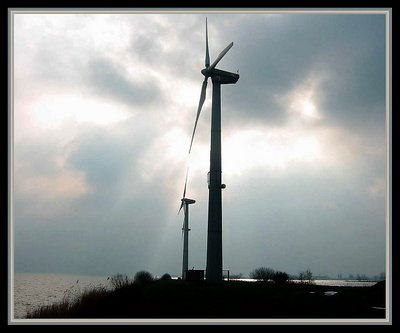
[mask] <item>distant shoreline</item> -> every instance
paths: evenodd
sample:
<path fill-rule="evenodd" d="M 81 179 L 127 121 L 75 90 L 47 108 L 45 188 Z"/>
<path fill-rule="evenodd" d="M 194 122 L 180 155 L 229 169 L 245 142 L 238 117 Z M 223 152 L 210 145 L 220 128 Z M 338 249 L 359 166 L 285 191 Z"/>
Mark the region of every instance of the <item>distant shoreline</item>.
<path fill-rule="evenodd" d="M 379 280 L 371 279 L 355 279 L 357 278 L 351 279 L 347 278 L 314 277 L 313 280 L 315 285 L 329 285 L 323 282 L 330 281 L 335 284 L 332 285 L 337 286 L 336 282 L 355 283 L 366 283 L 368 284 L 363 286 L 371 286 L 383 280 L 377 279 Z M 107 275 L 84 274 L 72 273 L 52 273 L 30 272 L 15 272 L 14 275 L 44 275 L 63 276 L 80 277 L 95 278 L 102 279 L 100 278 L 106 279 Z M 230 278 L 231 281 L 256 282 L 258 281 L 249 277 L 242 277 L 238 278 Z M 180 276 L 172 276 L 172 279 L 175 280 L 180 279 Z M 296 282 L 301 280 L 294 279 L 290 279 L 291 282 Z M 156 278 L 160 278 L 157 275 Z"/>

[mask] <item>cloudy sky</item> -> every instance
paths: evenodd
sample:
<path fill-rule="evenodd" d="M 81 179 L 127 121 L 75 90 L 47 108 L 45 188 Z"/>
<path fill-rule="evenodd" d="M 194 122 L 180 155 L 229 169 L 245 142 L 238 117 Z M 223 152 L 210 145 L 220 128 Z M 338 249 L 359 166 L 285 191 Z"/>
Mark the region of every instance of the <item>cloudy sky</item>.
<path fill-rule="evenodd" d="M 211 63 L 232 40 L 234 45 L 217 67 L 240 74 L 238 84 L 222 86 L 222 154 L 223 182 L 228 186 L 223 192 L 223 248 L 224 268 L 246 275 L 255 268 L 265 266 L 295 274 L 309 267 L 315 275 L 359 274 L 376 275 L 385 270 L 387 177 L 386 114 L 386 18 L 384 14 L 246 13 L 91 13 L 16 13 L 13 17 L 13 51 L 14 125 L 13 250 L 15 271 L 106 275 L 147 270 L 155 274 L 181 274 L 183 214 L 177 215 L 188 165 L 189 170 L 187 196 L 196 200 L 190 211 L 190 241 L 189 266 L 205 269 L 206 252 L 211 95 L 210 82 L 190 158 L 188 152 L 203 77 L 200 71 L 204 66 L 205 44 L 205 20 L 207 16 Z"/>

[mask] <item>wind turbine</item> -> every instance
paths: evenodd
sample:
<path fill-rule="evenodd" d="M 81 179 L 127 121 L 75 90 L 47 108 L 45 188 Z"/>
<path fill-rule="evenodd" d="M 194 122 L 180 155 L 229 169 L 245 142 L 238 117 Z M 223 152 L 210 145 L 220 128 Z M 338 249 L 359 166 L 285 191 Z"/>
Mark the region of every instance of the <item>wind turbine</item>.
<path fill-rule="evenodd" d="M 189 228 L 189 205 L 195 203 L 195 200 L 184 197 L 186 196 L 187 179 L 188 175 L 188 170 L 187 170 L 184 189 L 183 195 L 181 201 L 181 205 L 179 210 L 178 215 L 183 207 L 184 209 L 184 221 L 182 229 L 183 239 L 183 249 L 182 272 L 182 280 L 186 279 L 186 272 L 188 269 L 188 253 L 189 233 L 190 229 Z"/>
<path fill-rule="evenodd" d="M 217 69 L 215 67 L 233 45 L 233 41 L 220 53 L 214 62 L 210 66 L 210 61 L 208 45 L 208 41 L 207 18 L 206 20 L 206 45 L 205 68 L 200 71 L 205 77 L 203 82 L 192 136 L 189 151 L 190 154 L 197 125 L 197 124 L 206 95 L 206 91 L 208 78 L 211 78 L 213 86 L 212 92 L 211 131 L 210 168 L 208 182 L 209 195 L 208 216 L 207 255 L 206 278 L 207 282 L 212 283 L 221 283 L 223 279 L 222 270 L 222 197 L 221 190 L 226 187 L 221 180 L 222 176 L 221 161 L 221 85 L 226 84 L 235 84 L 239 78 L 238 74 L 233 73 Z"/>

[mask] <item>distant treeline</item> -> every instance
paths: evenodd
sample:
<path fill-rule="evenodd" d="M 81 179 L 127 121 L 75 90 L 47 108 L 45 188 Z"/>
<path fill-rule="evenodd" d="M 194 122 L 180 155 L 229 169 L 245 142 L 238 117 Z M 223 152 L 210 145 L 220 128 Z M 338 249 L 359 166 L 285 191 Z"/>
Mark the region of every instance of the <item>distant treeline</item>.
<path fill-rule="evenodd" d="M 269 281 L 282 282 L 282 279 L 287 276 L 287 281 L 293 280 L 297 280 L 301 282 L 306 282 L 311 283 L 315 280 L 331 279 L 366 281 L 382 281 L 386 279 L 385 273 L 381 271 L 380 275 L 368 276 L 365 274 L 350 274 L 346 275 L 340 274 L 334 277 L 326 275 L 314 275 L 309 268 L 303 271 L 298 273 L 298 275 L 288 274 L 285 272 L 275 271 L 274 269 L 267 267 L 259 267 L 250 272 L 248 276 L 249 278 L 258 280 L 263 281 Z M 231 279 L 242 279 L 246 277 L 241 273 L 234 273 L 229 275 Z"/>

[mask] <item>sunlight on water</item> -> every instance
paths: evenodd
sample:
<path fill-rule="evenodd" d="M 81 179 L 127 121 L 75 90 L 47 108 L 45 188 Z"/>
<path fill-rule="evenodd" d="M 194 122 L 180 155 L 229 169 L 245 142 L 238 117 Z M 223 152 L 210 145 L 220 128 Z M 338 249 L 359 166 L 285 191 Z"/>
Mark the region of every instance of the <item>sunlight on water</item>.
<path fill-rule="evenodd" d="M 326 286 L 339 287 L 343 287 L 347 286 L 352 287 L 367 287 L 372 286 L 378 282 L 374 281 L 368 281 L 348 280 L 344 280 L 329 279 L 325 280 L 315 280 L 313 281 L 315 285 Z M 257 280 L 249 278 L 241 278 L 237 279 L 233 279 L 233 280 L 238 281 L 253 282 L 257 282 Z M 300 283 L 300 280 L 291 280 L 291 282 L 298 283 Z"/>
<path fill-rule="evenodd" d="M 14 275 L 14 318 L 22 318 L 26 317 L 27 312 L 43 305 L 47 305 L 62 301 L 64 297 L 72 299 L 80 294 L 86 288 L 92 288 L 98 286 L 109 287 L 109 282 L 106 277 L 72 275 L 50 274 L 24 274 L 18 273 Z"/>

